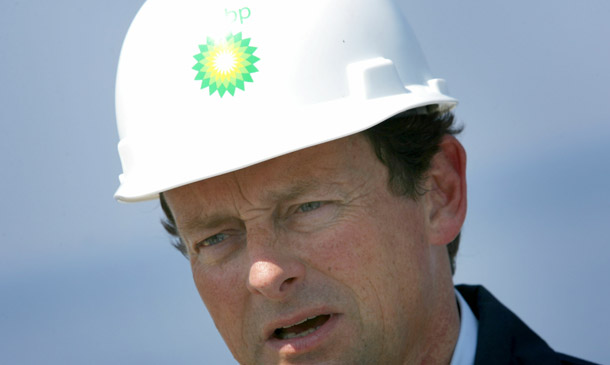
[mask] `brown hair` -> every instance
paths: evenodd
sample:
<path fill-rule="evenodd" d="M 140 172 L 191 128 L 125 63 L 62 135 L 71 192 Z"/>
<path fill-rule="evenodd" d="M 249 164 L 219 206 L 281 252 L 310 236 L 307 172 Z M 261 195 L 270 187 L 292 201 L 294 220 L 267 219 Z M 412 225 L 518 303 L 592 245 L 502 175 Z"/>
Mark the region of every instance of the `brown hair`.
<path fill-rule="evenodd" d="M 454 125 L 455 119 L 453 114 L 437 112 L 435 105 L 423 108 L 411 110 L 394 116 L 362 132 L 363 135 L 369 139 L 379 160 L 387 166 L 389 171 L 389 188 L 395 195 L 403 195 L 416 199 L 427 191 L 422 186 L 433 157 L 439 150 L 441 141 L 444 135 L 458 135 L 463 129 Z M 456 268 L 455 257 L 459 247 L 460 233 L 447 246 L 448 253 L 453 274 Z"/>

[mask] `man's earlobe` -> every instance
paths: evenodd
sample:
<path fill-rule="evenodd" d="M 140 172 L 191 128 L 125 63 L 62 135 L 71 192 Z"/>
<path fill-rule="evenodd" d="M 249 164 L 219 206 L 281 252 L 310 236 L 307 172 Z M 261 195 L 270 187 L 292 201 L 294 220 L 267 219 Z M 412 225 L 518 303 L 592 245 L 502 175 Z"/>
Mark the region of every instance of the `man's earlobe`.
<path fill-rule="evenodd" d="M 462 145 L 455 137 L 448 135 L 442 138 L 439 151 L 433 158 L 427 176 L 426 186 L 427 191 L 424 197 L 427 206 L 429 239 L 431 244 L 442 245 L 450 243 L 460 232 L 465 219 L 467 207 L 466 172 L 466 154 Z"/>

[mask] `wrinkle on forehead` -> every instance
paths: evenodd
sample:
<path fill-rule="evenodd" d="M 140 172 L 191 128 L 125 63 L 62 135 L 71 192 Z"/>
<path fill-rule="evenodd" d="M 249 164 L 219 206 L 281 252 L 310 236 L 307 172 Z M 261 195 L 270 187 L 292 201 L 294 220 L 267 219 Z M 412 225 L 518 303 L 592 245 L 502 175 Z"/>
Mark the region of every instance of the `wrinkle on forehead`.
<path fill-rule="evenodd" d="M 177 189 L 181 191 L 176 202 L 181 210 L 179 230 L 213 225 L 230 218 L 245 221 L 267 213 L 272 213 L 275 206 L 280 202 L 295 200 L 309 192 L 338 193 L 345 197 L 356 194 L 379 175 L 375 168 L 364 171 L 358 166 L 366 163 L 367 158 L 373 158 L 378 162 L 368 141 L 358 134 L 292 153 L 223 175 L 194 183 Z"/>
<path fill-rule="evenodd" d="M 321 181 L 314 177 L 297 180 L 289 184 L 279 183 L 277 187 L 266 189 L 258 189 L 249 197 L 237 178 L 232 177 L 232 181 L 225 185 L 228 189 L 229 194 L 221 198 L 222 194 L 215 194 L 213 190 L 206 192 L 200 191 L 196 193 L 195 204 L 190 204 L 195 209 L 190 209 L 191 213 L 183 214 L 178 222 L 179 230 L 184 233 L 201 229 L 210 229 L 232 220 L 246 221 L 255 219 L 262 215 L 266 216 L 272 214 L 277 204 L 296 200 L 310 192 L 323 193 L 337 193 L 344 196 L 350 192 L 340 190 L 343 185 L 341 181 Z M 236 188 L 229 188 L 233 183 Z"/>
<path fill-rule="evenodd" d="M 358 158 L 363 156 L 353 153 L 348 155 L 335 153 L 339 148 L 327 146 L 316 146 L 309 149 L 303 150 L 283 156 L 240 170 L 231 173 L 240 196 L 247 205 L 256 206 L 256 203 L 269 204 L 295 199 L 309 192 L 324 190 L 328 191 L 353 183 L 355 167 L 359 163 Z M 348 150 L 355 144 L 344 141 L 342 150 Z"/>

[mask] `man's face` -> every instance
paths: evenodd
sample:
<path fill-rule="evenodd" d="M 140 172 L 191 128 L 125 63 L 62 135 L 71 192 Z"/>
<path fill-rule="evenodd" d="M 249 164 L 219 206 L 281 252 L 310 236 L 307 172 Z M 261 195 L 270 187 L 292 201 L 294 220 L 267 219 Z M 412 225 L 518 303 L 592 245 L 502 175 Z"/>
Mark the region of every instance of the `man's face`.
<path fill-rule="evenodd" d="M 164 195 L 175 218 L 179 231 L 189 250 L 193 276 L 199 292 L 226 343 L 238 361 L 245 364 L 304 363 L 353 364 L 419 362 L 426 354 L 446 323 L 439 294 L 446 281 L 439 279 L 438 272 L 447 273 L 446 248 L 428 244 L 429 211 L 426 199 L 415 200 L 395 195 L 388 190 L 388 170 L 375 156 L 369 143 L 359 134 L 293 153 L 234 172 L 171 190 Z"/>

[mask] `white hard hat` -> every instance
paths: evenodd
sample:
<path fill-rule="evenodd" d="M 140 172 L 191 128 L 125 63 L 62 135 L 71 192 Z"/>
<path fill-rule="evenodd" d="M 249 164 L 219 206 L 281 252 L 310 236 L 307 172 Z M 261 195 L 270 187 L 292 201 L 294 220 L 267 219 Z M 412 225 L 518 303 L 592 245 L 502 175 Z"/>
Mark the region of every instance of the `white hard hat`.
<path fill-rule="evenodd" d="M 291 152 L 359 132 L 405 110 L 435 104 L 448 111 L 457 101 L 446 94 L 444 80 L 432 78 L 416 39 L 396 4 L 390 0 L 312 0 L 305 2 L 278 0 L 252 1 L 170 0 L 148 0 L 142 7 L 130 27 L 122 48 L 118 70 L 116 90 L 117 121 L 120 139 L 118 147 L 123 168 L 115 198 L 122 201 L 137 201 L 155 198 L 160 192 L 249 166 Z"/>

